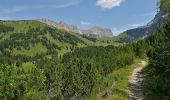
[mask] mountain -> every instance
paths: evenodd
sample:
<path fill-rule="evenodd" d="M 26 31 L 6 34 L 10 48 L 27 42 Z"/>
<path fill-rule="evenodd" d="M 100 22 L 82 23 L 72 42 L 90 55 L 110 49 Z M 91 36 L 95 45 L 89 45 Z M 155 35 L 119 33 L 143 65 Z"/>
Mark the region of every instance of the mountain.
<path fill-rule="evenodd" d="M 1 55 L 4 57 L 10 58 L 10 61 L 23 58 L 31 60 L 38 56 L 46 56 L 50 57 L 53 55 L 61 56 L 62 58 L 62 55 L 75 49 L 78 48 L 94 45 L 97 41 L 100 45 L 101 44 L 100 42 L 94 39 L 89 38 L 85 36 L 78 34 L 55 28 L 41 22 L 33 20 L 22 20 L 18 21 L 0 21 L 0 57 Z"/>
<path fill-rule="evenodd" d="M 92 27 L 90 29 L 86 30 L 82 30 L 82 34 L 84 34 L 88 36 L 96 38 L 94 37 L 113 37 L 113 33 L 112 33 L 111 29 L 103 28 L 96 26 Z"/>
<path fill-rule="evenodd" d="M 161 27 L 165 24 L 169 17 L 168 16 L 169 13 L 161 12 L 160 12 L 156 14 L 154 19 L 147 24 L 146 26 L 142 26 L 134 29 L 128 30 L 124 32 L 117 37 L 118 41 L 127 42 L 136 40 L 147 37 L 155 33 L 156 32 L 158 27 Z"/>
<path fill-rule="evenodd" d="M 112 85 L 112 81 L 107 82 L 109 77 L 109 81 L 110 80 L 117 80 L 116 83 L 122 84 L 122 79 L 126 80 L 128 75 L 125 74 L 125 78 L 118 72 L 113 76 L 109 76 L 114 72 L 123 67 L 132 64 L 136 54 L 132 48 L 129 48 L 129 45 L 125 46 L 112 46 L 114 45 L 106 46 L 95 46 L 97 39 L 94 41 L 87 37 L 83 35 L 78 34 L 55 28 L 41 22 L 32 20 L 24 20 L 22 21 L 0 21 L 0 76 L 5 77 L 0 79 L 1 86 L 0 91 L 2 100 L 9 99 L 20 100 L 20 98 L 25 100 L 29 100 L 33 98 L 36 100 L 67 100 L 72 99 L 77 100 L 96 100 L 99 98 L 98 95 L 101 91 L 101 89 Z M 128 80 L 127 84 L 124 88 L 116 86 L 117 89 L 123 91 L 123 93 L 128 94 L 127 87 L 128 89 Z M 116 91 L 114 94 L 115 97 L 120 96 L 120 92 L 115 96 Z M 125 72 L 132 72 L 126 69 Z M 111 93 L 114 90 L 109 90 L 109 93 Z M 93 99 L 91 96 L 97 97 Z M 103 87 L 100 89 L 97 87 Z M 128 97 L 127 95 L 123 96 Z"/>
<path fill-rule="evenodd" d="M 97 26 L 92 27 L 86 30 L 79 29 L 76 25 L 70 25 L 62 21 L 60 21 L 58 22 L 43 18 L 44 19 L 40 19 L 36 20 L 39 21 L 53 27 L 57 27 L 56 28 L 65 30 L 71 32 L 73 32 L 85 35 L 93 38 L 104 37 L 113 37 L 113 33 L 112 33 L 111 29 L 106 28 L 102 28 Z"/>
<path fill-rule="evenodd" d="M 40 19 L 36 20 L 39 21 L 53 27 L 55 27 L 59 29 L 63 29 L 70 32 L 81 33 L 81 32 L 77 26 L 73 25 L 69 25 L 63 21 L 58 21 L 60 22 L 53 21 L 49 19 L 43 18 L 44 19 Z"/>

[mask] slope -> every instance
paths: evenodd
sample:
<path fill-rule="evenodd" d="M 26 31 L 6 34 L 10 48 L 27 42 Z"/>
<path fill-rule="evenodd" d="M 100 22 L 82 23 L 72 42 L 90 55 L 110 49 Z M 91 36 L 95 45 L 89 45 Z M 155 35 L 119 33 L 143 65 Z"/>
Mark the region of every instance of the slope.
<path fill-rule="evenodd" d="M 20 21 L 0 21 L 0 54 L 5 58 L 9 58 L 9 62 L 13 62 L 11 61 L 17 59 L 21 60 L 25 59 L 24 62 L 31 61 L 31 59 L 36 59 L 36 57 L 41 56 L 46 56 L 50 57 L 55 55 L 61 58 L 64 53 L 72 51 L 76 48 L 86 47 L 87 46 L 94 45 L 99 41 L 75 33 L 69 32 L 51 27 L 38 21 L 30 20 L 22 20 Z"/>
<path fill-rule="evenodd" d="M 143 71 L 144 77 L 145 75 L 143 84 L 144 86 L 144 99 L 149 100 L 169 100 L 170 98 L 170 79 L 169 81 L 170 73 L 170 33 L 170 22 L 168 22 L 165 26 L 156 33 L 156 35 L 150 38 L 149 37 L 150 45 L 151 43 L 154 47 L 154 48 L 153 50 L 152 48 L 148 54 L 149 58 L 150 58 L 148 67 L 146 67 Z M 152 42 L 154 41 L 155 43 Z"/>
<path fill-rule="evenodd" d="M 48 19 L 44 18 L 42 19 L 38 19 L 37 21 L 44 23 L 48 25 L 59 29 L 63 29 L 69 32 L 79 33 L 80 34 L 85 35 L 92 38 L 105 37 L 113 37 L 113 33 L 112 33 L 111 29 L 99 27 L 100 26 L 94 26 L 88 29 L 80 29 L 78 26 L 74 25 L 70 25 L 65 22 L 62 21 L 58 22 Z"/>
<path fill-rule="evenodd" d="M 158 28 L 164 26 L 167 21 L 169 17 L 169 12 L 165 12 L 161 11 L 156 14 L 154 19 L 147 24 L 148 25 L 143 26 L 133 29 L 128 30 L 122 33 L 118 36 L 117 37 L 117 41 L 126 42 L 136 41 L 140 39 L 142 39 L 154 34 L 157 30 Z"/>

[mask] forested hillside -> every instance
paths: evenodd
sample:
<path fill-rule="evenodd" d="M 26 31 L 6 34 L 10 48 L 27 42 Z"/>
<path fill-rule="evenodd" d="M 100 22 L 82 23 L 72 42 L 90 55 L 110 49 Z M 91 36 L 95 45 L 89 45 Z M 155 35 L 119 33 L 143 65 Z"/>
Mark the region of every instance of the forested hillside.
<path fill-rule="evenodd" d="M 28 45 L 24 46 L 27 41 L 32 44 L 36 45 L 37 42 L 30 39 L 28 33 L 21 33 L 17 35 L 11 32 L 15 30 L 15 29 L 9 26 L 3 26 L 1 33 L 3 37 L 1 40 L 3 45 L 1 45 L 1 63 L 0 72 L 1 76 L 0 87 L 0 97 L 3 99 L 15 99 L 24 100 L 22 99 L 30 100 L 55 99 L 53 100 L 71 99 L 89 99 L 95 95 L 108 85 L 106 80 L 106 84 L 101 87 L 97 87 L 104 82 L 105 78 L 109 76 L 112 72 L 129 65 L 133 64 L 136 58 L 145 58 L 147 53 L 151 59 L 149 67 L 147 67 L 146 72 L 146 78 L 144 82 L 145 94 L 146 98 L 154 98 L 156 93 L 157 98 L 165 97 L 163 98 L 169 98 L 168 88 L 169 84 L 167 80 L 169 71 L 168 70 L 168 61 L 169 57 L 168 53 L 169 47 L 168 48 L 169 34 L 169 23 L 164 27 L 159 29 L 159 31 L 154 35 L 149 37 L 144 40 L 141 40 L 136 43 L 133 43 L 116 46 L 111 45 L 106 47 L 100 46 L 90 46 L 82 48 L 76 48 L 71 52 L 65 53 L 62 57 L 58 57 L 56 52 L 49 53 L 49 56 L 46 52 L 44 55 L 33 56 L 29 58 L 25 55 L 16 56 L 11 54 L 14 52 L 9 52 L 18 47 L 16 50 L 21 50 L 20 46 L 26 50 L 29 50 Z M 114 90 L 121 93 L 126 97 L 128 97 L 128 92 L 120 92 L 120 90 Z M 10 33 L 11 35 L 5 39 L 4 37 L 4 33 Z M 52 50 L 52 48 L 46 48 L 50 45 L 45 45 L 45 41 L 44 46 L 47 50 Z M 167 51 L 165 54 L 158 53 L 160 50 Z M 80 40 L 75 37 L 77 42 L 83 44 L 82 40 Z M 154 89 L 158 91 L 160 90 L 162 94 L 158 95 Z M 157 67 L 157 64 L 161 64 L 161 67 Z M 153 75 L 159 75 L 156 79 Z M 163 81 L 166 85 L 162 86 Z M 41 40 L 40 45 L 44 41 L 40 39 Z M 119 77 L 117 81 L 115 78 L 115 82 L 119 81 Z M 158 56 L 159 54 L 159 59 L 155 58 Z M 7 41 L 8 45 L 4 43 Z M 151 78 L 154 81 L 150 81 Z M 154 82 L 158 80 L 160 82 Z M 24 44 L 23 40 L 26 41 Z M 75 44 L 68 42 L 71 44 Z M 21 37 L 26 36 L 27 37 Z M 154 84 L 157 83 L 157 85 Z"/>
<path fill-rule="evenodd" d="M 156 33 L 150 36 L 131 43 L 121 43 L 115 42 L 115 38 L 101 38 L 95 39 L 82 35 L 55 28 L 34 20 L 26 21 L 0 21 L 0 100 L 92 100 L 105 99 L 100 97 L 110 96 L 117 100 L 127 100 L 129 95 L 128 80 L 131 71 L 138 65 L 137 63 L 139 59 L 148 59 L 149 65 L 143 69 L 143 73 L 144 77 L 143 86 L 142 85 L 145 100 L 169 100 L 170 98 L 170 57 L 170 21 L 166 23 L 163 27 L 158 28 Z M 169 0 L 160 0 L 160 11 L 169 12 Z"/>
<path fill-rule="evenodd" d="M 149 66 L 144 69 L 143 74 L 145 75 L 143 84 L 144 92 L 143 90 L 144 94 L 145 100 L 169 100 L 170 98 L 170 79 L 169 81 L 170 73 L 170 21 L 168 21 L 164 27 L 159 29 L 155 35 L 150 37 L 148 40 L 149 42 L 150 40 L 150 45 L 152 45 L 153 49 L 148 52 L 149 62 Z M 160 10 L 164 12 L 170 12 L 170 7 L 169 9 L 170 1 L 168 0 L 160 0 L 159 5 L 160 3 Z"/>
<path fill-rule="evenodd" d="M 91 93 L 102 80 L 102 79 L 108 75 L 113 71 L 125 66 L 132 64 L 135 58 L 141 56 L 140 54 L 143 53 L 138 45 L 134 44 L 130 44 L 125 46 L 122 45 L 118 46 L 112 46 L 114 45 L 104 47 L 102 46 L 94 46 L 99 45 L 109 44 L 109 42 L 105 43 L 97 40 L 91 39 L 85 36 L 81 36 L 74 33 L 69 33 L 65 31 L 49 27 L 44 24 L 34 21 L 1 21 L 0 29 L 1 29 L 0 51 L 1 49 L 0 56 L 1 65 L 0 70 L 1 77 L 0 86 L 0 98 L 5 99 L 18 99 L 20 100 L 27 99 L 25 100 L 32 99 L 40 100 L 45 99 L 69 99 L 67 98 L 84 99 L 90 97 Z M 62 57 L 62 53 L 64 56 Z"/>
<path fill-rule="evenodd" d="M 170 73 L 170 37 L 170 21 L 166 26 L 158 31 L 156 35 L 150 38 L 150 40 L 154 40 L 155 41 L 154 45 L 153 43 L 154 49 L 149 52 L 148 55 L 150 59 L 150 63 L 146 69 L 144 70 L 145 78 L 143 85 L 144 85 L 144 91 L 145 99 L 148 100 L 154 99 L 155 100 L 169 100 L 170 98 L 170 79 L 169 81 Z"/>
<path fill-rule="evenodd" d="M 98 80 L 95 78 L 99 78 L 99 75 L 103 76 L 106 75 L 114 69 L 117 69 L 122 66 L 128 64 L 132 64 L 134 56 L 127 57 L 122 60 L 124 52 L 123 47 L 120 48 L 112 46 L 108 47 L 94 47 L 101 45 L 105 46 L 114 42 L 112 41 L 101 41 L 84 36 L 74 33 L 69 32 L 51 27 L 36 21 L 31 20 L 29 21 L 0 21 L 0 47 L 1 77 L 0 82 L 1 86 L 0 91 L 0 98 L 5 99 L 17 99 L 21 100 L 26 99 L 26 100 L 31 99 L 36 96 L 37 97 L 33 99 L 39 99 L 37 100 L 46 99 L 55 99 L 74 98 L 83 98 L 88 97 L 93 89 Z M 102 54 L 105 50 L 106 60 L 110 58 L 109 53 L 115 54 L 120 51 L 117 50 L 121 50 L 122 54 L 112 59 L 120 61 L 117 65 L 119 65 L 118 67 L 112 63 L 112 67 L 110 71 L 109 64 L 105 72 L 102 67 L 107 63 L 101 62 L 102 66 L 96 63 L 94 59 L 88 60 L 91 57 L 99 56 L 97 57 L 103 57 Z M 74 57 L 73 58 L 69 56 L 75 54 L 75 57 L 79 52 L 83 53 L 79 56 L 87 56 L 83 59 Z M 87 47 L 88 48 L 79 49 L 83 47 Z M 115 51 L 111 51 L 115 48 L 117 48 Z M 78 71 L 82 73 L 79 73 L 73 71 Z M 130 52 L 132 50 L 127 48 Z M 97 50 L 101 48 L 101 51 Z M 72 53 L 66 53 L 70 51 Z M 99 66 L 98 68 L 94 66 Z M 69 76 L 73 76 L 70 78 Z M 93 51 L 93 53 L 90 52 Z"/>
<path fill-rule="evenodd" d="M 30 62 L 35 60 L 41 56 L 46 56 L 50 58 L 50 57 L 55 55 L 61 58 L 64 53 L 69 52 L 75 49 L 75 48 L 79 48 L 91 45 L 93 45 L 97 42 L 100 46 L 100 42 L 98 42 L 94 39 L 88 38 L 89 37 L 79 35 L 75 33 L 71 33 L 66 31 L 50 27 L 45 24 L 41 23 L 37 21 L 29 20 L 31 21 L 0 21 L 0 54 L 4 57 L 1 57 L 1 62 L 8 63 L 15 63 L 19 64 L 21 62 Z M 5 58 L 4 60 L 2 59 Z"/>

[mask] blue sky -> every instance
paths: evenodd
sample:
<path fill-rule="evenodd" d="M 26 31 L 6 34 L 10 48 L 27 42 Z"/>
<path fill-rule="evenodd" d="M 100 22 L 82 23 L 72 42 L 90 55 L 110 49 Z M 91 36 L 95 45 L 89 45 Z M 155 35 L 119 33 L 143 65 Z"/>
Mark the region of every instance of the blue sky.
<path fill-rule="evenodd" d="M 154 18 L 154 17 L 156 13 L 156 0 L 9 0 L 1 0 L 0 7 L 0 19 L 14 19 L 16 20 L 31 19 L 48 18 L 53 20 L 60 21 L 59 20 L 67 22 L 67 23 L 76 25 L 84 29 L 94 26 L 98 26 L 112 29 L 113 33 L 116 35 L 119 33 L 128 29 L 134 28 L 139 26 L 144 25 Z"/>

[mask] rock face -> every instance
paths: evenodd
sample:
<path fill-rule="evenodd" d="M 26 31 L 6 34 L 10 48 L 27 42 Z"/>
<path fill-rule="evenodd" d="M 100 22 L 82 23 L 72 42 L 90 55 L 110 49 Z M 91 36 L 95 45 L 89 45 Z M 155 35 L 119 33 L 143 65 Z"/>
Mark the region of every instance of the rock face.
<path fill-rule="evenodd" d="M 113 33 L 112 33 L 111 29 L 103 28 L 95 26 L 96 27 L 91 27 L 90 29 L 84 30 L 79 29 L 76 25 L 69 25 L 66 23 L 62 21 L 58 22 L 53 21 L 48 19 L 39 19 L 36 21 L 39 21 L 53 27 L 55 27 L 59 29 L 63 29 L 67 31 L 76 33 L 83 34 L 90 37 L 94 38 L 103 37 L 112 37 L 113 35 Z"/>
<path fill-rule="evenodd" d="M 141 38 L 144 38 L 155 33 L 157 30 L 157 28 L 163 26 L 168 19 L 169 18 L 169 14 L 168 13 L 160 12 L 156 14 L 154 19 L 147 24 L 146 26 L 142 26 L 134 29 L 128 30 L 124 32 L 121 34 L 119 35 L 126 34 L 126 37 L 122 40 L 126 42 L 129 41 Z"/>
<path fill-rule="evenodd" d="M 112 31 L 110 29 L 98 27 L 96 26 L 94 27 L 93 27 L 87 30 L 82 30 L 82 33 L 88 35 L 86 36 L 91 36 L 96 37 L 94 36 L 99 37 L 112 37 L 113 35 Z"/>
<path fill-rule="evenodd" d="M 56 22 L 48 19 L 42 18 L 44 19 L 40 19 L 36 20 L 39 21 L 53 27 L 55 27 L 59 29 L 63 29 L 70 32 L 81 33 L 77 26 L 73 25 L 69 25 L 66 23 L 62 21 Z"/>

